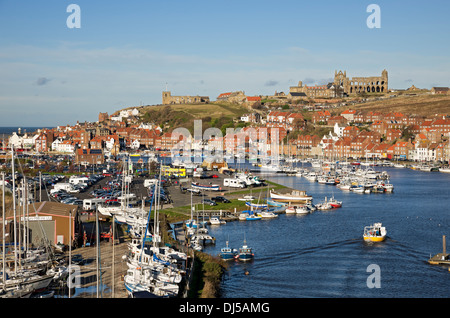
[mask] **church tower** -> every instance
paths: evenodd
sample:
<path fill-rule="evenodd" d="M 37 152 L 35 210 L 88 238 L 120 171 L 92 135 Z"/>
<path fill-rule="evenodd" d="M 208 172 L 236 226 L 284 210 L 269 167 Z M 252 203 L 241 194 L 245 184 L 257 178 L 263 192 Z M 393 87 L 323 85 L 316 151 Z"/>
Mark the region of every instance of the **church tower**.
<path fill-rule="evenodd" d="M 162 94 L 162 104 L 165 105 L 170 104 L 171 98 L 171 92 L 169 91 L 163 91 Z"/>

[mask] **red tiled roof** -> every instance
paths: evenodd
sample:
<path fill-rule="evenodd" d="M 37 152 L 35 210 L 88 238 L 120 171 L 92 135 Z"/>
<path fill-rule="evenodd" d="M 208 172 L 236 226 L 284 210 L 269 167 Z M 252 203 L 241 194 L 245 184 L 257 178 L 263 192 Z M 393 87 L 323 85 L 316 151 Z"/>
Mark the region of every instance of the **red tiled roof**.
<path fill-rule="evenodd" d="M 226 92 L 228 93 L 223 93 L 218 96 L 218 98 L 226 97 L 227 96 L 231 95 L 231 92 Z"/>

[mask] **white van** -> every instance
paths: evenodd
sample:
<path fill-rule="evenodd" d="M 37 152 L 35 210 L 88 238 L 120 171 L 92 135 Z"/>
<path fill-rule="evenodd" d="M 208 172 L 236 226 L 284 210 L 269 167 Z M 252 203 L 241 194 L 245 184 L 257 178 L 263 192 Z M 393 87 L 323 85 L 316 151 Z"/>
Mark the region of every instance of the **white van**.
<path fill-rule="evenodd" d="M 63 190 L 67 192 L 71 192 L 69 191 L 73 190 L 73 185 L 70 183 L 56 183 L 53 188 L 54 192 L 61 190 Z"/>
<path fill-rule="evenodd" d="M 105 200 L 103 199 L 84 199 L 83 202 L 83 209 L 87 211 L 91 211 L 96 209 L 98 205 L 99 205 L 105 202 Z"/>
<path fill-rule="evenodd" d="M 245 188 L 246 186 L 245 182 L 242 181 L 242 180 L 231 178 L 225 178 L 224 181 L 224 186 L 232 187 L 237 188 Z"/>
<path fill-rule="evenodd" d="M 69 183 L 74 184 L 74 185 L 77 184 L 82 183 L 87 184 L 87 181 L 90 179 L 87 177 L 81 177 L 75 176 L 71 176 L 69 179 Z"/>

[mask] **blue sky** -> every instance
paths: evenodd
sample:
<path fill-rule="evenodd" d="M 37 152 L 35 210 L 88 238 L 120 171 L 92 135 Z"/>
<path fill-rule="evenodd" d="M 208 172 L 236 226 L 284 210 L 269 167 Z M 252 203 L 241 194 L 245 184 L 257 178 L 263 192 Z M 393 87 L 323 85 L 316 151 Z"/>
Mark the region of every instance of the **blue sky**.
<path fill-rule="evenodd" d="M 99 111 L 111 113 L 125 107 L 161 103 L 161 93 L 167 85 L 174 95 L 207 95 L 213 100 L 222 92 L 244 90 L 247 95 L 272 94 L 276 91 L 286 91 L 301 80 L 309 85 L 326 83 L 333 77 L 335 70 L 346 70 L 349 77 L 379 75 L 383 69 L 389 70 L 389 88 L 449 86 L 450 53 L 450 1 L 444 1 L 326 1 L 266 1 L 262 0 L 226 1 L 171 0 L 159 1 L 80 1 L 46 0 L 38 1 L 0 0 L 0 126 L 56 126 L 97 120 Z M 371 29 L 366 26 L 367 6 L 372 3 L 378 4 L 381 10 L 381 29 Z M 81 7 L 81 29 L 68 29 L 66 7 L 73 2 Z"/>

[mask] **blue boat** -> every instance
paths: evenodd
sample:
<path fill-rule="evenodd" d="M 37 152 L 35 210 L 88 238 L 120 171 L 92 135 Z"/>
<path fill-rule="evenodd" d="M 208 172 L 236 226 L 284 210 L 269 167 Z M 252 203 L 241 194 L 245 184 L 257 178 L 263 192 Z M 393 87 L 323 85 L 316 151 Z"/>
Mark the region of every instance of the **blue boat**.
<path fill-rule="evenodd" d="M 235 259 L 238 253 L 237 254 L 237 250 L 233 249 L 230 248 L 228 244 L 230 242 L 226 241 L 226 247 L 221 248 L 221 253 L 220 251 L 219 256 L 224 260 L 230 260 Z"/>
<path fill-rule="evenodd" d="M 246 205 L 249 207 L 257 208 L 258 209 L 266 208 L 269 206 L 266 204 L 258 204 L 250 202 L 246 202 Z"/>
<path fill-rule="evenodd" d="M 244 245 L 240 248 L 239 249 L 238 259 L 241 261 L 248 261 L 253 260 L 254 256 L 252 249 L 253 248 L 248 247 L 245 240 L 244 241 Z"/>
<path fill-rule="evenodd" d="M 287 205 L 287 203 L 282 202 L 278 202 L 273 200 L 269 198 L 266 199 L 268 205 L 271 206 L 282 207 L 286 207 Z"/>
<path fill-rule="evenodd" d="M 247 221 L 261 220 L 261 217 L 253 213 L 253 211 L 249 211 L 249 215 L 246 218 Z"/>

